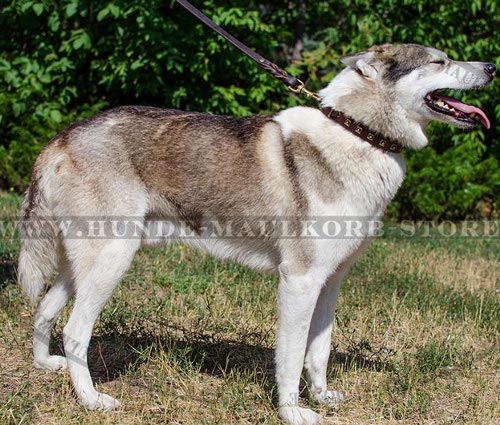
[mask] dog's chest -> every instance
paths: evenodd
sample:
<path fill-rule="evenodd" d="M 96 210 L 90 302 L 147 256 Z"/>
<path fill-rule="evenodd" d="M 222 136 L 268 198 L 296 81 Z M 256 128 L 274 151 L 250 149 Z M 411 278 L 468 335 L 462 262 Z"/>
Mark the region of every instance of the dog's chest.
<path fill-rule="evenodd" d="M 302 194 L 308 216 L 321 215 L 380 215 L 396 193 L 404 178 L 405 172 L 405 165 L 401 155 L 386 152 L 373 147 L 325 118 L 320 111 L 309 108 L 293 108 L 280 114 L 275 120 L 280 124 L 284 139 L 284 157 L 292 159 L 286 161 L 295 193 Z"/>
<path fill-rule="evenodd" d="M 306 161 L 298 166 L 301 172 L 300 178 L 307 200 L 307 210 L 309 216 L 337 215 L 342 216 L 377 216 L 382 214 L 387 205 L 394 197 L 404 178 L 405 172 L 405 163 L 400 155 L 388 155 L 382 152 L 370 150 L 366 155 L 361 156 L 336 152 L 333 159 L 327 159 L 324 165 L 319 165 L 311 161 Z"/>

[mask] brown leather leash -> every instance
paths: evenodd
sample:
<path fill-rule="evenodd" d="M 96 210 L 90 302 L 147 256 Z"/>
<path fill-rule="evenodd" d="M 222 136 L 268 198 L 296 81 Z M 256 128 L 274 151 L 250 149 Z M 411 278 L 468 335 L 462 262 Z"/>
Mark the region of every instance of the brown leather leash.
<path fill-rule="evenodd" d="M 175 1 L 191 13 L 199 20 L 224 38 L 246 55 L 256 62 L 262 68 L 278 79 L 286 85 L 288 89 L 297 94 L 303 94 L 308 97 L 320 102 L 320 96 L 316 93 L 307 90 L 304 83 L 300 80 L 290 75 L 274 63 L 263 57 L 238 40 L 210 19 L 186 0 L 177 0 Z M 389 152 L 398 153 L 403 149 L 402 145 L 396 141 L 385 138 L 384 136 L 372 131 L 361 123 L 330 107 L 324 107 L 319 109 L 330 119 L 338 123 L 353 134 L 366 141 L 376 147 Z"/>
<path fill-rule="evenodd" d="M 292 92 L 305 95 L 319 102 L 320 100 L 319 95 L 306 89 L 305 84 L 300 80 L 290 75 L 284 70 L 279 67 L 274 63 L 266 59 L 235 38 L 225 30 L 219 26 L 190 3 L 185 0 L 175 0 L 177 2 L 191 13 L 203 23 L 216 32 L 257 63 L 262 68 L 285 84 Z"/>

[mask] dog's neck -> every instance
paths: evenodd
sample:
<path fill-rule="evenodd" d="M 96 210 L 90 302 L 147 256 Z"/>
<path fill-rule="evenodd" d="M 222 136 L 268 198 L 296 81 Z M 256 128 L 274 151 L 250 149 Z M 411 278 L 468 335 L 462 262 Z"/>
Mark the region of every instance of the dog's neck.
<path fill-rule="evenodd" d="M 321 107 L 330 107 L 341 112 L 368 127 L 372 130 L 388 138 L 399 142 L 402 146 L 414 149 L 422 149 L 428 142 L 425 132 L 426 122 L 419 122 L 412 118 L 399 103 L 394 93 L 386 91 L 382 92 L 376 86 L 376 81 L 368 82 L 351 70 L 346 68 L 324 89 L 320 91 Z"/>

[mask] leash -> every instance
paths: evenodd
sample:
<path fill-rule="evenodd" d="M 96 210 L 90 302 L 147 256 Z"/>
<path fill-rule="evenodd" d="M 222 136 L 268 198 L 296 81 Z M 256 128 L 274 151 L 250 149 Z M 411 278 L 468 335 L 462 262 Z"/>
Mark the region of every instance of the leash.
<path fill-rule="evenodd" d="M 319 102 L 320 98 L 318 94 L 307 90 L 304 83 L 300 80 L 290 75 L 284 70 L 279 67 L 274 63 L 263 57 L 238 40 L 218 25 L 196 8 L 192 4 L 185 0 L 175 0 L 178 3 L 195 16 L 199 20 L 224 38 L 246 55 L 254 61 L 262 68 L 286 85 L 288 89 L 297 94 L 302 94 Z"/>
<path fill-rule="evenodd" d="M 304 95 L 319 102 L 321 100 L 318 94 L 307 90 L 304 83 L 300 80 L 290 75 L 274 63 L 263 57 L 238 40 L 218 25 L 196 8 L 187 0 L 177 0 L 175 1 L 187 10 L 203 23 L 220 35 L 254 61 L 262 68 L 286 85 L 288 89 L 295 93 Z M 386 138 L 382 135 L 369 129 L 361 123 L 347 116 L 341 112 L 328 107 L 319 108 L 322 113 L 332 120 L 336 122 L 358 137 L 376 147 L 389 152 L 398 153 L 404 148 L 399 142 Z"/>

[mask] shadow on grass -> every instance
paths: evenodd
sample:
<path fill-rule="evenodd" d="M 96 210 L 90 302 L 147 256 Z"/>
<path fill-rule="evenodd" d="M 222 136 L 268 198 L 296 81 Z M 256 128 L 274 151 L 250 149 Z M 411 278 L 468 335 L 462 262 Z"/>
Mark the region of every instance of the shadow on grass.
<path fill-rule="evenodd" d="M 258 377 L 255 381 L 267 381 L 270 376 L 274 382 L 273 350 L 262 346 L 233 340 L 213 340 L 210 336 L 200 333 L 191 338 L 169 334 L 158 337 L 146 335 L 139 336 L 134 334 L 100 335 L 92 338 L 88 355 L 92 378 L 97 382 L 103 383 L 113 381 L 131 369 L 137 369 L 140 365 L 148 362 L 161 352 L 167 353 L 169 360 L 179 368 L 184 368 L 188 371 L 196 373 L 208 374 L 215 377 L 225 375 L 231 372 L 235 372 L 251 376 Z"/>
<path fill-rule="evenodd" d="M 9 285 L 14 284 L 17 280 L 17 262 L 10 256 L 3 257 L 5 256 L 0 255 L 0 292 Z"/>
<path fill-rule="evenodd" d="M 189 368 L 187 370 L 208 374 L 217 377 L 225 376 L 232 372 L 250 377 L 252 381 L 260 385 L 275 398 L 274 357 L 274 350 L 262 345 L 227 339 L 217 341 L 202 332 L 197 333 L 176 327 L 176 333 L 159 336 L 152 336 L 139 331 L 135 332 L 99 335 L 92 338 L 88 354 L 88 362 L 94 382 L 103 383 L 110 382 L 146 363 L 158 353 L 165 352 L 176 365 Z M 329 368 L 346 371 L 363 369 L 376 371 L 393 370 L 390 360 L 377 358 L 376 355 L 368 355 L 357 352 L 345 352 L 333 351 L 330 357 Z M 178 335 L 178 331 L 184 331 L 188 338 Z M 63 355 L 59 338 L 59 348 L 55 350 Z"/>
<path fill-rule="evenodd" d="M 380 372 L 383 371 L 393 371 L 394 369 L 393 363 L 390 359 L 380 355 L 377 353 L 366 353 L 364 354 L 357 351 L 343 352 L 335 351 L 330 354 L 329 367 L 334 367 L 336 366 L 342 370 L 347 372 L 351 370 L 362 370 L 362 369 Z"/>

